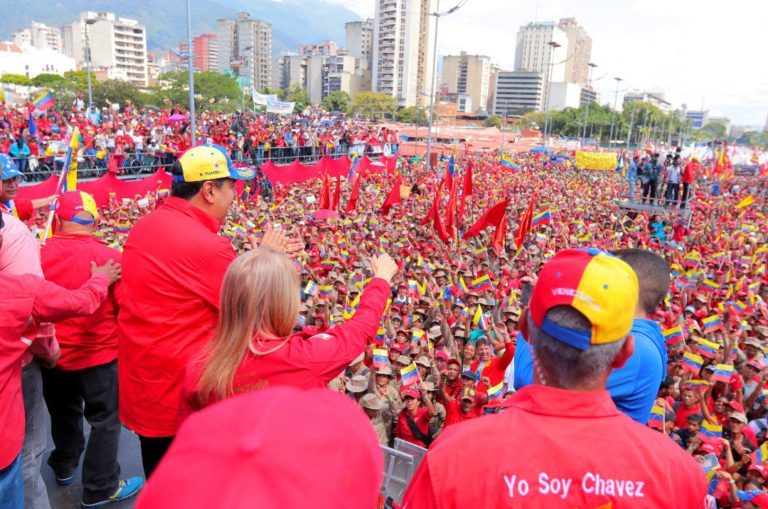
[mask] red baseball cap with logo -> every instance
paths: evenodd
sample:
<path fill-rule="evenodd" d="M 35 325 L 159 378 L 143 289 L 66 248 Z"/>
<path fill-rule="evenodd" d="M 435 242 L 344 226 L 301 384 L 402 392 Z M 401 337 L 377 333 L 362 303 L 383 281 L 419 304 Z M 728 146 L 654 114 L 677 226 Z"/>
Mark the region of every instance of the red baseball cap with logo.
<path fill-rule="evenodd" d="M 370 421 L 351 399 L 326 389 L 301 390 L 285 386 L 260 390 L 235 397 L 192 414 L 181 426 L 168 452 L 152 475 L 137 502 L 136 509 L 179 507 L 196 507 L 242 509 L 257 507 L 348 509 L 377 506 L 384 470 L 383 456 Z"/>
<path fill-rule="evenodd" d="M 61 220 L 76 222 L 80 224 L 90 224 L 99 218 L 98 208 L 94 199 L 89 193 L 75 190 L 62 193 L 57 199 L 55 209 L 55 213 Z M 74 217 L 80 212 L 87 212 L 94 218 L 92 220 Z"/>
<path fill-rule="evenodd" d="M 529 308 L 532 320 L 538 328 L 554 338 L 580 350 L 586 350 L 592 345 L 609 344 L 625 338 L 631 330 L 639 294 L 638 278 L 632 268 L 622 260 L 606 252 L 592 248 L 588 249 L 565 249 L 554 255 L 542 268 L 531 295 Z M 556 306 L 568 306 L 574 308 L 586 317 L 592 326 L 589 330 L 580 330 L 562 326 L 546 318 L 547 311 Z"/>

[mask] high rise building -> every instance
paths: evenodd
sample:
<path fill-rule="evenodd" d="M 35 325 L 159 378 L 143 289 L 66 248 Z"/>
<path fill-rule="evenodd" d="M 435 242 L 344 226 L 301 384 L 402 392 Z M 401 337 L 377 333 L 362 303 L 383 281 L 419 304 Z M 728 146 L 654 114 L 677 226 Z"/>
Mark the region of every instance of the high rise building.
<path fill-rule="evenodd" d="M 638 102 L 647 103 L 656 106 L 664 113 L 668 113 L 672 110 L 672 106 L 670 102 L 666 100 L 663 93 L 656 91 L 631 91 L 624 94 L 623 101 L 625 103 Z"/>
<path fill-rule="evenodd" d="M 583 27 L 579 26 L 575 18 L 561 18 L 557 26 L 566 33 L 568 43 L 567 60 L 565 63 L 565 74 L 564 81 L 571 83 L 575 83 L 584 86 L 587 84 L 589 76 L 589 64 L 591 57 L 592 40 Z"/>
<path fill-rule="evenodd" d="M 28 45 L 37 49 L 49 48 L 55 51 L 62 51 L 62 45 L 61 32 L 58 27 L 50 27 L 44 24 L 33 21 L 30 26 L 19 30 L 13 34 L 13 42 L 20 46 Z"/>
<path fill-rule="evenodd" d="M 201 34 L 193 39 L 194 70 L 203 72 L 210 71 L 218 71 L 218 47 L 217 36 L 214 34 Z"/>
<path fill-rule="evenodd" d="M 489 95 L 491 88 L 490 84 L 492 63 L 490 57 L 478 55 L 468 55 L 463 51 L 458 55 L 447 55 L 443 57 L 441 84 L 446 85 L 448 94 L 466 95 L 470 97 L 473 112 L 487 109 Z"/>
<path fill-rule="evenodd" d="M 62 27 L 62 45 L 65 54 L 75 59 L 81 68 L 85 68 L 86 58 L 86 35 L 91 49 L 91 65 L 94 70 L 111 79 L 121 79 L 142 87 L 148 85 L 147 50 L 146 28 L 136 20 L 116 17 L 114 13 L 88 11 L 81 13 L 78 20 Z"/>
<path fill-rule="evenodd" d="M 542 73 L 544 81 L 544 95 L 541 105 L 542 110 L 546 109 L 547 99 L 547 88 L 550 83 L 565 81 L 566 71 L 565 61 L 568 54 L 568 38 L 566 32 L 553 22 L 533 22 L 519 28 L 516 39 L 515 71 L 527 73 Z M 556 43 L 554 48 L 550 43 Z"/>
<path fill-rule="evenodd" d="M 520 115 L 532 111 L 539 111 L 543 109 L 544 89 L 545 85 L 544 74 L 540 72 L 506 71 L 500 71 L 496 75 L 494 98 L 492 112 L 496 115 L 505 117 L 511 115 Z"/>
<path fill-rule="evenodd" d="M 272 27 L 270 23 L 260 20 L 253 19 L 248 13 L 238 11 L 236 19 L 217 19 L 218 67 L 219 72 L 232 72 L 239 77 L 249 78 L 257 90 L 269 87 L 272 80 Z"/>
<path fill-rule="evenodd" d="M 388 94 L 395 98 L 400 106 L 426 105 L 429 101 L 434 61 L 434 55 L 431 38 L 434 28 L 434 21 L 432 0 L 376 0 L 373 36 L 372 88 L 376 91 Z"/>
<path fill-rule="evenodd" d="M 696 129 L 700 129 L 704 127 L 709 121 L 709 110 L 687 110 L 686 113 L 686 117 L 690 122 L 690 127 Z"/>
<path fill-rule="evenodd" d="M 365 83 L 363 76 L 356 72 L 356 58 L 350 55 L 314 55 L 308 56 L 289 54 L 282 57 L 280 62 L 283 72 L 280 82 L 280 88 L 288 88 L 297 85 L 307 90 L 311 103 L 317 105 L 332 92 L 343 91 L 353 95 L 362 90 Z"/>
<path fill-rule="evenodd" d="M 280 81 L 279 88 L 284 89 L 290 88 L 295 85 L 305 88 L 307 80 L 307 57 L 296 54 L 286 54 L 281 57 L 281 62 L 282 74 Z"/>
<path fill-rule="evenodd" d="M 351 56 L 359 60 L 358 64 L 358 68 L 368 70 L 372 69 L 373 47 L 373 40 L 374 22 L 371 18 L 366 20 L 349 22 L 345 24 L 345 46 Z"/>
<path fill-rule="evenodd" d="M 337 43 L 331 40 L 327 40 L 320 43 L 312 44 L 303 44 L 299 46 L 299 55 L 305 56 L 324 55 L 328 56 L 337 54 L 339 49 Z"/>

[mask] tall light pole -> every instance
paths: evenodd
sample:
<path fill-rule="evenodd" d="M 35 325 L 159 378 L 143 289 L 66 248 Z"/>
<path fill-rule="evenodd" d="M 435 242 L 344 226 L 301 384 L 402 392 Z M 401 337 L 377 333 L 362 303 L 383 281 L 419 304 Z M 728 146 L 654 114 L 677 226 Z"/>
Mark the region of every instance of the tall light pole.
<path fill-rule="evenodd" d="M 591 102 L 592 84 L 592 79 L 593 69 L 599 65 L 591 62 L 587 64 L 590 68 L 589 72 L 588 85 L 587 87 L 590 95 L 588 96 L 585 108 L 584 123 L 582 131 L 582 136 L 581 145 L 583 149 L 586 141 L 586 134 L 587 130 L 588 118 L 589 107 Z"/>
<path fill-rule="evenodd" d="M 245 96 L 245 82 L 239 74 L 238 70 L 238 79 L 241 89 L 241 110 L 243 114 L 245 111 L 245 104 L 244 100 Z M 253 48 L 252 44 L 251 46 L 247 46 L 241 51 L 245 52 L 249 51 L 253 52 Z M 249 79 L 249 81 L 253 81 Z M 250 70 L 250 65 L 249 68 Z"/>
<path fill-rule="evenodd" d="M 430 101 L 428 125 L 428 134 L 426 152 L 426 167 L 428 168 L 430 164 L 431 148 L 431 140 L 433 123 L 434 105 L 436 80 L 437 66 L 437 57 L 438 27 L 440 17 L 448 15 L 454 12 L 467 3 L 468 0 L 460 0 L 458 4 L 443 13 L 439 12 L 440 0 L 436 0 L 435 11 L 429 15 L 435 16 L 435 33 L 433 47 L 434 47 L 433 56 L 433 65 L 431 85 Z"/>
<path fill-rule="evenodd" d="M 554 50 L 562 46 L 553 40 L 548 43 L 550 47 L 549 66 L 547 90 L 547 95 L 545 111 L 545 119 L 544 138 L 545 146 L 548 146 L 548 129 L 552 129 L 549 121 L 549 111 L 551 99 L 551 92 L 552 76 L 553 64 Z"/>
<path fill-rule="evenodd" d="M 626 144 L 626 148 L 628 151 L 630 146 L 631 134 L 634 120 L 636 104 L 634 101 L 632 104 L 632 108 L 630 120 L 628 128 L 627 139 Z"/>
<path fill-rule="evenodd" d="M 188 62 L 188 75 L 189 97 L 190 126 L 191 142 L 191 147 L 196 147 L 196 141 L 195 99 L 194 82 L 194 55 L 192 34 L 191 9 L 190 0 L 186 0 L 187 27 L 188 50 L 187 52 Z"/>
<path fill-rule="evenodd" d="M 623 80 L 619 77 L 615 77 L 616 83 L 614 102 L 611 119 L 611 123 L 609 141 L 609 147 L 613 147 L 614 120 L 616 111 L 617 104 L 617 100 L 619 88 L 619 83 Z M 618 127 L 617 132 L 618 134 Z"/>
<path fill-rule="evenodd" d="M 88 106 L 87 111 L 89 111 L 92 104 L 93 104 L 92 95 L 91 61 L 91 53 L 89 33 L 89 26 L 95 24 L 98 20 L 89 18 L 85 20 L 85 32 L 86 54 L 87 79 L 88 91 Z"/>

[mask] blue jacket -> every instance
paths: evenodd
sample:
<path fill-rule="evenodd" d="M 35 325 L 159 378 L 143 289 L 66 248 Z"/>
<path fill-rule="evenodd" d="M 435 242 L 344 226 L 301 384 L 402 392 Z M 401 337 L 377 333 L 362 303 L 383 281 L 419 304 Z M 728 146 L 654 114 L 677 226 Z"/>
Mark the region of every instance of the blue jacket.
<path fill-rule="evenodd" d="M 637 164 L 633 161 L 631 161 L 628 167 L 626 176 L 629 181 L 633 181 L 636 180 L 637 176 Z"/>
<path fill-rule="evenodd" d="M 618 409 L 634 420 L 644 425 L 649 421 L 651 408 L 655 400 L 662 381 L 666 377 L 667 357 L 666 345 L 659 326 L 656 322 L 645 319 L 635 319 L 631 332 L 635 339 L 635 350 L 632 356 L 623 367 L 610 373 L 607 383 L 607 388 Z M 514 387 L 516 391 L 533 382 L 533 361 L 530 351 L 530 345 L 519 334 L 513 362 L 514 366 Z"/>

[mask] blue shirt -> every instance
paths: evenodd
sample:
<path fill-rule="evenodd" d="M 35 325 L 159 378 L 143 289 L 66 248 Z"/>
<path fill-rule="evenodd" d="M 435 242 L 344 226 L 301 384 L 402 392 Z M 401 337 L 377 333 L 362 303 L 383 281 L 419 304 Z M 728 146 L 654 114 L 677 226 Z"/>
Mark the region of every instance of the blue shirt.
<path fill-rule="evenodd" d="M 607 389 L 618 409 L 634 420 L 644 425 L 649 421 L 651 408 L 655 400 L 662 381 L 666 377 L 667 357 L 666 346 L 659 325 L 655 322 L 645 319 L 635 319 L 631 332 L 635 340 L 635 352 L 622 368 L 612 371 L 607 382 Z M 533 359 L 530 351 L 531 347 L 519 333 L 514 358 L 514 387 L 516 391 L 533 382 Z"/>

